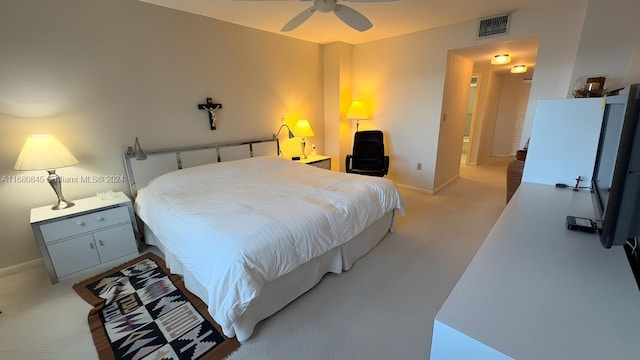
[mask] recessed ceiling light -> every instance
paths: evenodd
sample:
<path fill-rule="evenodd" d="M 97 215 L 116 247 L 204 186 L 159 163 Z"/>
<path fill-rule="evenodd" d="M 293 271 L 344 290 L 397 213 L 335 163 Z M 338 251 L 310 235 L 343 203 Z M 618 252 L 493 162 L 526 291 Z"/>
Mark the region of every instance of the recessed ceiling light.
<path fill-rule="evenodd" d="M 513 73 L 525 73 L 527 70 L 527 66 L 522 64 L 520 65 L 516 65 L 511 68 L 510 72 Z"/>
<path fill-rule="evenodd" d="M 498 65 L 507 64 L 511 62 L 511 58 L 509 54 L 497 54 L 491 58 L 491 64 L 496 65 Z"/>

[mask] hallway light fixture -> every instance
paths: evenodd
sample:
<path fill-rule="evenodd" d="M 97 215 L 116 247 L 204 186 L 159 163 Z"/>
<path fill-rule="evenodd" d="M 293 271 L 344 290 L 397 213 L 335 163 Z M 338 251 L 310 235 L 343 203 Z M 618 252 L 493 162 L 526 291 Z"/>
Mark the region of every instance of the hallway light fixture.
<path fill-rule="evenodd" d="M 527 70 L 527 66 L 523 64 L 519 64 L 521 65 L 516 65 L 511 68 L 510 72 L 513 73 L 519 74 L 520 73 L 525 73 Z"/>
<path fill-rule="evenodd" d="M 494 65 L 500 65 L 507 64 L 511 62 L 511 58 L 509 54 L 503 53 L 505 54 L 500 54 L 494 55 L 491 59 L 491 64 Z"/>

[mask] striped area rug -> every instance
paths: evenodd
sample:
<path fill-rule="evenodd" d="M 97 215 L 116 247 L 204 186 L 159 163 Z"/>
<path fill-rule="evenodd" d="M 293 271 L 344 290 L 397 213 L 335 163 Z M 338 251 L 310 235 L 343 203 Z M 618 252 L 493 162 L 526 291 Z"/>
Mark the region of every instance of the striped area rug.
<path fill-rule="evenodd" d="M 74 285 L 74 290 L 86 301 L 95 307 L 89 313 L 88 320 L 96 348 L 100 359 L 138 359 L 142 360 L 159 359 L 205 359 L 209 360 L 222 359 L 239 347 L 239 342 L 224 336 L 218 324 L 214 322 L 208 313 L 205 305 L 199 298 L 187 291 L 180 277 L 170 274 L 162 259 L 153 254 L 145 254 L 137 258 L 111 270 Z"/>

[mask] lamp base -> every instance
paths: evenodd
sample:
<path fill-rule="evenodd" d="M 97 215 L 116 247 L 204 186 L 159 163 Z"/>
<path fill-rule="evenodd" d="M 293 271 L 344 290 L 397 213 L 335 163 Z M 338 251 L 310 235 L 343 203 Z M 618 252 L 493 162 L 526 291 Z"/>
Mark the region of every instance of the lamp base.
<path fill-rule="evenodd" d="M 307 159 L 307 157 L 305 153 L 306 143 L 303 137 L 301 140 L 302 157 L 303 159 Z"/>
<path fill-rule="evenodd" d="M 62 194 L 61 185 L 61 178 L 56 174 L 55 169 L 51 170 L 47 170 L 49 174 L 47 179 L 51 187 L 52 187 L 58 198 L 57 204 L 52 205 L 51 210 L 59 210 L 71 207 L 75 205 L 73 202 L 66 200 Z"/>
<path fill-rule="evenodd" d="M 59 210 L 67 208 L 69 208 L 75 205 L 76 204 L 71 201 L 67 201 L 64 199 L 58 199 L 58 200 L 57 204 L 52 205 L 51 209 L 54 210 Z"/>

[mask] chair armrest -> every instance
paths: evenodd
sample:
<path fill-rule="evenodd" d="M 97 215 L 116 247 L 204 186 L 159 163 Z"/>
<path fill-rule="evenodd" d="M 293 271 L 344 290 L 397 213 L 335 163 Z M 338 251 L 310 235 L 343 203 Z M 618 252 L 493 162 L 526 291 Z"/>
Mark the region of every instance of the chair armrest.
<path fill-rule="evenodd" d="M 389 166 L 389 156 L 384 156 L 384 174 L 386 175 L 388 174 Z"/>
<path fill-rule="evenodd" d="M 346 155 L 345 171 L 348 173 L 351 173 L 351 163 L 352 155 Z"/>

